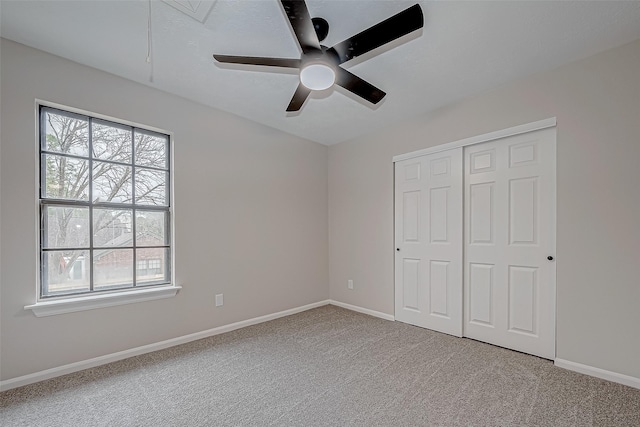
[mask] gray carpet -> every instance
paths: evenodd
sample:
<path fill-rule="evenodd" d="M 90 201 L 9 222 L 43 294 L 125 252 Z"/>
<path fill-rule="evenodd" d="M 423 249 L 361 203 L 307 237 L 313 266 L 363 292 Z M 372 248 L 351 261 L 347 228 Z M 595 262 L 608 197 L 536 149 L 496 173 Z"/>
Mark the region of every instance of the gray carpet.
<path fill-rule="evenodd" d="M 327 306 L 266 323 L 0 393 L 0 424 L 6 426 L 401 426 L 640 426 L 640 391 L 631 388 L 557 368 L 549 361 L 466 339 L 456 338 L 397 322 L 390 322 L 331 306 Z"/>

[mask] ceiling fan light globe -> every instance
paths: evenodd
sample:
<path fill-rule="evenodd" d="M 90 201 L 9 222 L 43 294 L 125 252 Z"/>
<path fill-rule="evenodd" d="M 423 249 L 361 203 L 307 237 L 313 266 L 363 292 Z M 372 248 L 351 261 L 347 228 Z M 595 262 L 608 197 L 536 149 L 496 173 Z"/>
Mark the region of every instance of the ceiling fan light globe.
<path fill-rule="evenodd" d="M 335 82 L 336 75 L 334 69 L 328 65 L 316 63 L 305 66 L 300 73 L 300 80 L 303 85 L 309 89 L 314 90 L 322 90 L 330 88 Z"/>

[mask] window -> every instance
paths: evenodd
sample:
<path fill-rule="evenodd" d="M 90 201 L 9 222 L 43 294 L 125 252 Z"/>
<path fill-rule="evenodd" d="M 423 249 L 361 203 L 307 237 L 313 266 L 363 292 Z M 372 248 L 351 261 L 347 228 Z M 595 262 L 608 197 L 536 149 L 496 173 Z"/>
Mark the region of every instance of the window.
<path fill-rule="evenodd" d="M 153 277 L 157 277 L 162 274 L 162 259 L 151 259 L 147 260 L 137 260 L 137 277 L 139 278 L 143 277 L 149 279 Z"/>
<path fill-rule="evenodd" d="M 130 289 L 169 284 L 171 280 L 170 161 L 170 139 L 168 135 L 125 124 L 40 105 L 39 113 L 40 187 L 39 203 L 40 213 L 40 297 L 44 298 Z"/>

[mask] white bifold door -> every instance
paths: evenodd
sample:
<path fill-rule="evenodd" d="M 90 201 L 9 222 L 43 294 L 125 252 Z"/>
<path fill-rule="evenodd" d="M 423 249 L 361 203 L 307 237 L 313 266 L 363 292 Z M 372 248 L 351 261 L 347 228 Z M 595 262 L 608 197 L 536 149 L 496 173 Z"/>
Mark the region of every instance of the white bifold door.
<path fill-rule="evenodd" d="M 399 161 L 395 165 L 395 318 L 400 321 L 454 335 L 467 337 L 551 359 L 555 358 L 555 300 L 556 290 L 555 245 L 556 131 L 553 127 Z"/>
<path fill-rule="evenodd" d="M 551 359 L 555 358 L 555 297 L 556 293 L 555 242 L 555 165 L 556 129 L 550 128 L 471 146 L 465 148 L 465 255 L 464 288 L 465 315 L 464 336 Z"/>
<path fill-rule="evenodd" d="M 395 238 L 396 242 L 395 267 L 395 318 L 400 321 L 462 337 L 462 245 L 463 187 L 462 148 L 451 150 L 402 161 L 395 163 Z"/>

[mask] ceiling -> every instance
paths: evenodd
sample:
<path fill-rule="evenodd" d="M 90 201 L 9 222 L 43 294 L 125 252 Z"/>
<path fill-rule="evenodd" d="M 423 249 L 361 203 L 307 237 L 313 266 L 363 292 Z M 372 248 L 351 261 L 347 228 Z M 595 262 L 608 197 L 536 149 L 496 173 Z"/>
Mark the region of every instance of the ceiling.
<path fill-rule="evenodd" d="M 520 78 L 561 65 L 640 38 L 640 2 L 542 1 L 420 1 L 425 17 L 425 27 L 397 41 L 344 64 L 345 68 L 388 93 L 386 98 L 374 107 L 339 87 L 313 93 L 299 113 L 285 113 L 286 108 L 298 84 L 298 75 L 290 70 L 217 64 L 212 57 L 212 53 L 237 55 L 299 58 L 300 50 L 278 0 L 157 1 L 13 1 L 1 0 L 1 36 L 128 79 L 220 109 L 310 140 L 329 145 L 364 135 Z M 417 1 L 307 0 L 310 15 L 324 17 L 330 24 L 329 34 L 323 44 L 331 46 L 412 5 Z M 149 8 L 151 12 L 151 63 L 147 60 Z"/>

